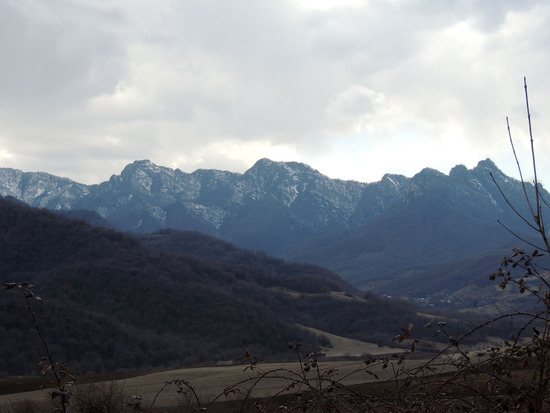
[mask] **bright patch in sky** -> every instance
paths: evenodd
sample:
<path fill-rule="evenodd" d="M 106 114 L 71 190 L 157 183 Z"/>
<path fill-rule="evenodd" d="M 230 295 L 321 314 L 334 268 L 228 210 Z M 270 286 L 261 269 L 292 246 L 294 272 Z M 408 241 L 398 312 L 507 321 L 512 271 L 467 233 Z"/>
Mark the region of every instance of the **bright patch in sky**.
<path fill-rule="evenodd" d="M 296 0 L 296 3 L 302 8 L 306 10 L 316 10 L 329 11 L 333 9 L 337 9 L 353 7 L 359 7 L 363 4 L 364 5 L 366 1 L 356 0 Z"/>

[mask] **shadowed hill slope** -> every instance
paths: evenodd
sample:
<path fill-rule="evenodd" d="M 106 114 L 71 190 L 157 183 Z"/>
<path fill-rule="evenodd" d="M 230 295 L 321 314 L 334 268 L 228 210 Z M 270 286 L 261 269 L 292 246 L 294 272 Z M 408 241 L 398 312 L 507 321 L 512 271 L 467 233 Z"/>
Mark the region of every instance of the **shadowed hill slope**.
<path fill-rule="evenodd" d="M 275 285 L 284 286 L 284 282 L 289 281 L 293 290 L 299 285 L 302 292 L 354 291 L 353 287 L 346 281 L 333 272 L 317 265 L 304 263 L 288 262 L 268 255 L 262 251 L 252 251 L 240 248 L 228 242 L 194 231 L 180 231 L 167 229 L 150 234 L 140 234 L 134 235 L 138 240 L 151 249 L 179 253 L 210 262 L 229 264 L 234 266 L 247 268 L 255 271 L 257 281 L 261 278 L 267 283 L 269 279 Z"/>
<path fill-rule="evenodd" d="M 301 324 L 336 334 L 384 344 L 391 343 L 391 338 L 411 321 L 422 322 L 411 305 L 400 301 L 383 299 L 370 294 L 363 297 L 343 293 L 333 274 L 327 277 L 325 272 L 308 274 L 310 284 L 321 286 L 324 292 L 309 292 L 311 287 L 298 277 L 287 275 L 282 286 L 276 282 L 279 275 L 268 268 L 260 270 L 240 265 L 208 262 L 177 253 L 150 250 L 133 237 L 111 230 L 93 227 L 83 221 L 67 219 L 56 214 L 0 200 L 0 282 L 28 282 L 35 285 L 35 293 L 45 301 L 33 303 L 38 318 L 55 357 L 77 371 L 92 372 L 194 365 L 238 358 L 246 348 L 265 359 L 283 358 L 287 355 L 286 343 L 290 338 L 314 346 L 324 341 L 297 326 Z M 3 322 L 0 326 L 0 375 L 34 372 L 43 352 L 24 307 L 24 301 L 16 289 L 2 292 L 0 312 Z"/>

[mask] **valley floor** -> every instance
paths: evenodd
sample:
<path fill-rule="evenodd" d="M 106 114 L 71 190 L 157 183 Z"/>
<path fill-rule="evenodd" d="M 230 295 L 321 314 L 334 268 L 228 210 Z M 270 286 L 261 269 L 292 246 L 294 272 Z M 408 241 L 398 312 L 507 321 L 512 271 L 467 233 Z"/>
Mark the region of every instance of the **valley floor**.
<path fill-rule="evenodd" d="M 154 400 L 154 407 L 169 407 L 181 405 L 186 397 L 177 392 L 176 386 L 171 385 L 165 387 L 166 383 L 176 380 L 184 380 L 190 383 L 202 400 L 209 401 L 224 393 L 225 389 L 238 383 L 243 383 L 243 389 L 256 384 L 252 397 L 263 397 L 272 395 L 278 392 L 288 384 L 288 380 L 281 378 L 268 377 L 256 383 L 256 379 L 261 376 L 263 372 L 277 371 L 281 377 L 292 377 L 300 372 L 300 365 L 296 363 L 265 363 L 252 370 L 245 365 L 191 368 L 152 373 L 136 377 L 115 381 L 126 395 L 141 395 L 143 399 L 143 407 L 150 407 Z M 372 374 L 361 371 L 364 366 L 361 361 L 330 361 L 319 363 L 321 374 L 332 369 L 336 371 L 335 379 L 343 379 L 342 383 L 348 385 L 370 382 L 375 380 Z M 28 392 L 0 395 L 0 406 L 17 401 L 26 400 L 48 400 L 50 396 L 47 389 Z M 391 369 L 382 369 L 379 365 L 376 369 L 376 373 L 382 381 L 392 376 Z M 111 381 L 102 383 L 95 383 L 98 387 L 112 385 Z M 222 397 L 218 401 L 223 401 L 237 396 Z M 411 363 L 420 364 L 423 360 L 418 360 Z M 311 370 L 312 377 L 317 373 Z M 299 391 L 296 387 L 293 392 Z"/>
<path fill-rule="evenodd" d="M 298 363 L 260 363 L 257 370 L 245 369 L 247 365 L 234 365 L 211 367 L 190 368 L 160 372 L 146 373 L 137 373 L 135 377 L 131 377 L 131 373 L 122 376 L 118 374 L 97 377 L 96 383 L 102 383 L 106 386 L 113 382 L 117 383 L 127 395 L 143 395 L 143 406 L 150 406 L 156 396 L 155 406 L 174 406 L 181 402 L 182 395 L 177 393 L 175 387 L 168 387 L 160 393 L 166 382 L 177 380 L 185 380 L 189 382 L 203 400 L 209 400 L 221 394 L 228 387 L 255 377 L 262 371 L 298 372 L 300 367 Z M 397 350 L 343 337 L 303 326 L 315 334 L 325 336 L 331 343 L 331 347 L 321 348 L 327 358 L 358 358 L 362 357 L 388 355 L 393 353 Z M 17 401 L 26 400 L 46 400 L 50 397 L 47 389 L 7 394 L 0 394 L 0 406 Z M 344 377 L 361 368 L 361 361 L 321 361 L 322 372 L 331 369 L 337 370 L 339 377 Z M 256 388 L 254 396 L 260 397 L 272 394 L 285 387 L 285 380 L 271 378 L 262 381 Z M 14 380 L 2 379 L 3 382 L 17 388 L 39 388 L 41 384 L 38 379 L 24 378 Z M 369 375 L 357 373 L 345 381 L 347 385 L 365 382 L 373 378 Z"/>

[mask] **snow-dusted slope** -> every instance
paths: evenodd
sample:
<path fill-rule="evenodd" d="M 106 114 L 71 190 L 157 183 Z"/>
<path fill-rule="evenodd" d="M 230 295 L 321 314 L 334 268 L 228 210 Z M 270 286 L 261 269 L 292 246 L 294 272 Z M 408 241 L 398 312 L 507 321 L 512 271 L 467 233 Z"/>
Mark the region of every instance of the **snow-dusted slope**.
<path fill-rule="evenodd" d="M 223 238 L 244 247 L 274 252 L 313 237 L 360 228 L 387 211 L 398 201 L 407 202 L 419 197 L 437 193 L 445 197 L 468 213 L 491 219 L 508 210 L 489 175 L 491 170 L 509 190 L 517 191 L 518 182 L 503 175 L 490 160 L 481 161 L 472 171 L 458 165 L 447 175 L 427 168 L 411 178 L 387 174 L 379 182 L 367 183 L 331 179 L 305 164 L 293 162 L 276 162 L 262 158 L 244 174 L 215 170 L 200 170 L 190 173 L 156 165 L 147 160 L 136 161 L 124 168 L 120 175 L 113 175 L 110 180 L 97 185 L 88 186 L 44 173 L 31 173 L 5 168 L 0 168 L 0 195 L 13 197 L 32 205 L 56 210 L 85 209 L 95 211 L 122 231 L 151 232 L 165 227 L 196 230 Z"/>

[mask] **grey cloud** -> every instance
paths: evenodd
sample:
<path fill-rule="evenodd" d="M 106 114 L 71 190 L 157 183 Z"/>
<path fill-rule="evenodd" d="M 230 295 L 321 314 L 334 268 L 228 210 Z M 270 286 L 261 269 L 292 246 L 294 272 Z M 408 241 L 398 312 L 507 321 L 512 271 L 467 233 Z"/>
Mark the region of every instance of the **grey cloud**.
<path fill-rule="evenodd" d="M 499 122 L 507 113 L 506 103 L 518 98 L 511 83 L 527 75 L 545 92 L 549 25 L 533 24 L 532 34 L 520 19 L 514 28 L 518 35 L 501 33 L 508 20 L 541 6 L 536 18 L 548 20 L 543 2 L 433 1 L 366 1 L 363 6 L 323 10 L 299 11 L 294 1 L 131 1 L 100 2 L 59 0 L 51 1 L 0 1 L 0 37 L 10 41 L 0 44 L 0 52 L 10 64 L 0 65 L 0 142 L 13 156 L 13 166 L 32 165 L 47 157 L 65 171 L 80 169 L 89 178 L 101 159 L 103 171 L 116 165 L 117 174 L 127 161 L 145 158 L 174 167 L 195 164 L 205 167 L 246 167 L 243 160 L 223 156 L 224 141 L 263 147 L 276 144 L 295 150 L 304 160 L 329 157 L 340 142 L 356 140 L 357 152 L 373 141 L 399 142 L 414 129 L 416 138 L 425 134 L 430 143 L 437 142 L 452 128 L 474 147 L 482 134 L 485 150 L 495 139 L 495 115 Z M 475 44 L 461 44 L 447 32 L 465 22 Z M 358 138 L 353 132 L 373 124 L 372 132 Z M 73 154 L 54 149 L 61 146 Z"/>
<path fill-rule="evenodd" d="M 114 17 L 110 10 L 99 10 L 83 3 L 78 8 L 74 2 L 62 1 L 54 1 L 46 3 L 29 0 L 20 2 L 1 2 L 0 7 L 0 38 L 8 40 L 3 42 L 2 53 L 4 64 L 0 65 L 0 82 L 3 91 L 1 99 L 5 105 L 23 105 L 27 108 L 37 105 L 44 111 L 56 106 L 70 106 L 98 93 L 106 92 L 115 88 L 118 81 L 124 72 L 124 48 L 109 28 Z"/>
<path fill-rule="evenodd" d="M 478 28 L 483 31 L 488 32 L 499 29 L 505 21 L 508 14 L 512 12 L 526 12 L 533 8 L 539 2 L 534 0 L 527 0 L 519 2 L 512 0 L 507 0 L 503 1 L 492 1 L 486 2 L 472 1 L 471 5 L 473 20 Z"/>

